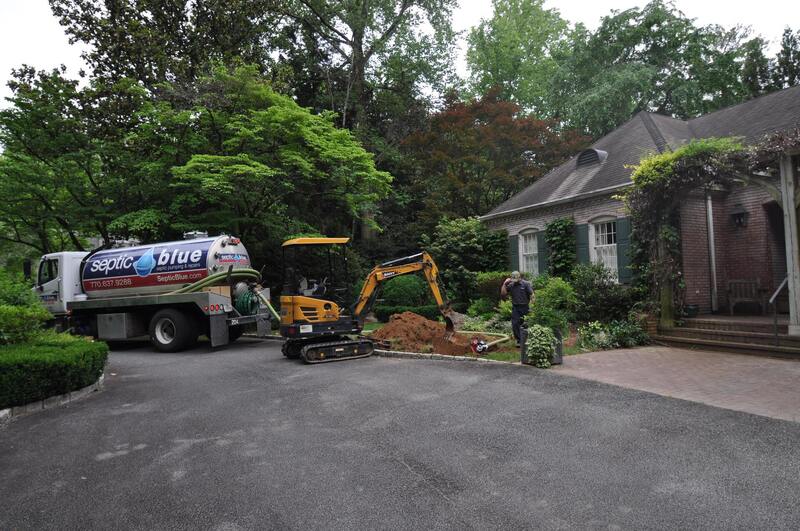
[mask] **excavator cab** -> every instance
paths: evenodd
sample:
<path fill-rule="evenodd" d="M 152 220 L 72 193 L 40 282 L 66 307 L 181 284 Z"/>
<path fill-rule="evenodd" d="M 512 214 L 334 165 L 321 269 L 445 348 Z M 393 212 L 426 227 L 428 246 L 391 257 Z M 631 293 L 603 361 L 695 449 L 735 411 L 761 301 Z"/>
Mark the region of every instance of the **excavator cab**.
<path fill-rule="evenodd" d="M 397 276 L 419 272 L 423 274 L 444 318 L 448 337 L 454 333 L 451 309 L 439 276 L 438 267 L 426 251 L 375 266 L 367 277 L 358 296 L 354 300 L 351 288 L 353 284 L 347 268 L 346 248 L 349 238 L 306 237 L 289 240 L 283 243 L 284 284 L 280 299 L 280 333 L 286 340 L 283 347 L 283 354 L 290 358 L 300 358 L 309 363 L 313 363 L 369 356 L 375 350 L 371 340 L 360 336 L 365 318 L 377 298 L 383 282 Z"/>
<path fill-rule="evenodd" d="M 353 299 L 345 249 L 350 238 L 326 238 L 308 237 L 289 240 L 283 243 L 283 287 L 280 300 L 281 313 L 281 334 L 288 339 L 298 339 L 302 337 L 351 333 L 358 333 L 362 330 L 357 320 L 353 319 L 348 304 Z"/>

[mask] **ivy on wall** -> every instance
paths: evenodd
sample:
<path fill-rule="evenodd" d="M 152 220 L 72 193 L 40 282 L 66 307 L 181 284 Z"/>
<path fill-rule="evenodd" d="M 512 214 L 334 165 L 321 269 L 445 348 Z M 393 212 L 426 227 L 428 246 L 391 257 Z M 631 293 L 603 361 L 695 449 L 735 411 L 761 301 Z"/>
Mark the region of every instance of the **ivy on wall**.
<path fill-rule="evenodd" d="M 545 239 L 549 252 L 549 274 L 568 279 L 576 262 L 576 246 L 575 223 L 572 218 L 559 218 L 548 223 L 545 227 Z"/>
<path fill-rule="evenodd" d="M 629 210 L 633 228 L 631 236 L 635 243 L 633 251 L 633 268 L 650 289 L 652 299 L 659 302 L 662 326 L 673 326 L 676 309 L 681 309 L 683 297 L 678 214 L 680 205 L 692 191 L 731 187 L 744 184 L 760 184 L 780 203 L 781 197 L 776 184 L 780 154 L 800 147 L 800 129 L 772 134 L 759 142 L 746 147 L 736 138 L 714 138 L 694 140 L 672 151 L 646 157 L 635 167 L 631 177 L 633 185 L 620 196 Z"/>

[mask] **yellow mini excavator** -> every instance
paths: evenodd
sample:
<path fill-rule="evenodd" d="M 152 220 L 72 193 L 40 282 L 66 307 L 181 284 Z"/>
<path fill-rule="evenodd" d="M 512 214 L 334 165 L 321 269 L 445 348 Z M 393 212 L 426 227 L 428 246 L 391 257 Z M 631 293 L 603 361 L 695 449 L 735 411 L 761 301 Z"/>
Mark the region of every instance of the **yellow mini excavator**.
<path fill-rule="evenodd" d="M 365 280 L 359 295 L 353 304 L 351 284 L 348 273 L 346 248 L 349 238 L 325 238 L 309 237 L 289 240 L 283 243 L 284 284 L 280 300 L 280 333 L 285 339 L 283 354 L 292 359 L 300 358 L 309 364 L 370 356 L 374 350 L 373 341 L 360 335 L 366 317 L 377 297 L 382 283 L 394 277 L 422 271 L 446 323 L 447 335 L 454 334 L 452 312 L 439 276 L 438 268 L 429 254 L 424 252 L 383 263 L 373 268 Z"/>

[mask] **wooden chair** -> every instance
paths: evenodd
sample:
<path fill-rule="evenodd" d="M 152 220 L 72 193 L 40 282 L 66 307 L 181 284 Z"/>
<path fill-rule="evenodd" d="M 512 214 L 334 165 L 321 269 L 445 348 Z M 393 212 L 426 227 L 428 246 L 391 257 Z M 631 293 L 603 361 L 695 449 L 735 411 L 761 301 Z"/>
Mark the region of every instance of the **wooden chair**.
<path fill-rule="evenodd" d="M 754 280 L 732 280 L 728 282 L 728 303 L 731 316 L 734 314 L 734 308 L 737 303 L 742 302 L 753 302 L 759 304 L 762 314 L 766 315 L 766 302 L 765 297 L 766 291 L 760 285 L 760 279 Z"/>

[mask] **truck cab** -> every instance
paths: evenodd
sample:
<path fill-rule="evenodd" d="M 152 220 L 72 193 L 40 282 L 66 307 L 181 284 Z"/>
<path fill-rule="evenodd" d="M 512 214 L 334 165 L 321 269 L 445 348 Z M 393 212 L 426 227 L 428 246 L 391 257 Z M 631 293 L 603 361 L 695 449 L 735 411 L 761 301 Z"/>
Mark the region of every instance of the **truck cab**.
<path fill-rule="evenodd" d="M 59 252 L 44 255 L 41 259 L 38 268 L 34 290 L 46 308 L 58 319 L 67 314 L 67 303 L 74 301 L 76 297 L 83 298 L 80 282 L 81 263 L 88 253 L 84 252 Z"/>

